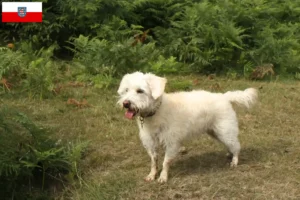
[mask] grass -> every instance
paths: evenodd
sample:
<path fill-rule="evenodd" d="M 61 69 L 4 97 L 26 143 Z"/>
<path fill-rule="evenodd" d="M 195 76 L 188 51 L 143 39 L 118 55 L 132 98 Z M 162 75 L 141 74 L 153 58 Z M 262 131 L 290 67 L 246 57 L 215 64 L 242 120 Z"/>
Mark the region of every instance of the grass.
<path fill-rule="evenodd" d="M 226 151 L 222 145 L 205 135 L 197 140 L 186 142 L 188 153 L 178 156 L 171 168 L 169 182 L 161 185 L 156 182 L 147 183 L 142 180 L 148 173 L 150 169 L 150 159 L 141 144 L 138 135 L 138 130 L 135 121 L 130 121 L 124 118 L 124 112 L 116 106 L 117 95 L 116 88 L 105 91 L 93 88 L 70 88 L 54 99 L 42 100 L 36 100 L 14 95 L 2 95 L 1 104 L 11 105 L 28 114 L 36 122 L 54 128 L 57 137 L 63 140 L 77 140 L 90 141 L 88 150 L 81 164 L 81 178 L 73 184 L 67 185 L 62 192 L 55 192 L 54 196 L 58 199 L 87 199 L 91 200 L 108 199 L 136 199 L 140 200 L 145 199 L 300 199 L 300 139 L 299 135 L 300 125 L 300 82 L 253 82 L 242 80 L 230 80 L 219 78 L 209 80 L 204 77 L 196 77 L 190 76 L 180 77 L 169 77 L 168 91 L 198 88 L 219 92 L 254 87 L 259 88 L 259 102 L 250 112 L 240 108 L 236 108 L 238 116 L 242 149 L 238 167 L 234 169 L 229 168 L 229 160 L 225 157 Z M 71 105 L 66 104 L 68 98 L 74 98 L 78 100 L 85 98 L 91 106 L 79 109 Z M 159 162 L 161 168 L 162 153 Z"/>

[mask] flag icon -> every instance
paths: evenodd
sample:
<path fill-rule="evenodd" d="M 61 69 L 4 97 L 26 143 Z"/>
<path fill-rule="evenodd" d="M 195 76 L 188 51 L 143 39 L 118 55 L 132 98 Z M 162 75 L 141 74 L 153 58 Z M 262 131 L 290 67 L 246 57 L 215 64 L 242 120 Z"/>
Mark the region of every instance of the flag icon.
<path fill-rule="evenodd" d="M 2 22 L 42 22 L 42 2 L 2 2 Z"/>

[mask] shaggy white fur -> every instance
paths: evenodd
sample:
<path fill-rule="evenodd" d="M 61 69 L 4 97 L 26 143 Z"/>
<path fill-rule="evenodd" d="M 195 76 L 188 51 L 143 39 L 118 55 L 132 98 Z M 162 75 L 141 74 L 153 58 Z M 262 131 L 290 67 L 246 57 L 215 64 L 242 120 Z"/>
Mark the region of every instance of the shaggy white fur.
<path fill-rule="evenodd" d="M 242 105 L 248 108 L 255 103 L 257 96 L 257 91 L 252 88 L 247 89 L 243 91 L 231 91 L 224 93 L 213 93 L 201 90 L 188 92 L 165 93 L 164 91 L 167 80 L 150 73 L 144 74 L 140 72 L 136 72 L 131 74 L 126 74 L 121 81 L 118 91 L 120 97 L 118 104 L 127 109 L 125 115 L 127 118 L 132 119 L 137 115 L 137 121 L 140 132 L 139 133 L 141 140 L 151 159 L 151 169 L 149 175 L 144 179 L 150 181 L 154 180 L 157 173 L 157 148 L 161 143 L 165 148 L 165 155 L 161 172 L 158 182 L 166 182 L 168 179 L 168 172 L 171 162 L 177 155 L 181 146 L 181 142 L 196 135 L 207 133 L 224 144 L 232 155 L 231 167 L 238 165 L 238 157 L 240 150 L 240 144 L 238 138 L 238 123 L 236 115 L 231 103 Z"/>

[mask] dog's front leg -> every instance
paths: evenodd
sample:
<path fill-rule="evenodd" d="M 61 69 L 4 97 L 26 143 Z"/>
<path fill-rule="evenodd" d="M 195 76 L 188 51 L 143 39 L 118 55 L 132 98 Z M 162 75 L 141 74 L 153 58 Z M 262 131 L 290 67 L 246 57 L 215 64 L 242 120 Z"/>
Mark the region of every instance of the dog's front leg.
<path fill-rule="evenodd" d="M 146 181 L 152 181 L 154 180 L 157 173 L 157 153 L 155 149 L 153 152 L 153 149 L 147 149 L 147 151 L 151 159 L 151 169 L 149 174 L 145 178 Z"/>
<path fill-rule="evenodd" d="M 158 157 L 157 150 L 158 144 L 156 140 L 150 134 L 146 132 L 140 132 L 140 135 L 143 145 L 147 151 L 151 159 L 151 166 L 150 173 L 145 178 L 146 181 L 152 181 L 154 180 L 157 173 L 157 161 Z"/>
<path fill-rule="evenodd" d="M 168 178 L 168 173 L 171 163 L 177 155 L 180 149 L 178 144 L 169 144 L 171 145 L 167 145 L 166 147 L 165 158 L 164 156 L 163 167 L 160 176 L 158 180 L 158 182 L 162 183 L 167 182 Z"/>

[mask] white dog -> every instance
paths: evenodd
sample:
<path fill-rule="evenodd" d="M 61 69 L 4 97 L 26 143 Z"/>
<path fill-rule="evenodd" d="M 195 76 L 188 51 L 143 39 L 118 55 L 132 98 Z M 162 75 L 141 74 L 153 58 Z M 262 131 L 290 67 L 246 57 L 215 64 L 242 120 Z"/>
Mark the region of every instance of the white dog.
<path fill-rule="evenodd" d="M 185 139 L 190 138 L 191 136 L 203 133 L 207 133 L 215 138 L 224 144 L 232 155 L 231 167 L 238 165 L 238 157 L 240 150 L 240 144 L 238 138 L 238 122 L 231 103 L 236 103 L 249 108 L 257 100 L 257 91 L 252 88 L 247 89 L 244 91 L 231 91 L 224 93 L 213 93 L 201 90 L 188 92 L 164 93 L 164 91 L 167 80 L 150 73 L 144 74 L 140 72 L 136 72 L 131 74 L 126 74 L 121 81 L 118 91 L 120 97 L 118 104 L 126 108 L 125 117 L 132 119 L 137 116 L 137 121 L 140 132 L 139 133 L 142 142 L 148 153 L 151 158 L 151 170 L 149 174 L 144 180 L 149 181 L 154 180 L 157 173 L 157 149 L 160 143 L 165 146 L 165 155 L 161 173 L 158 181 L 162 183 L 167 181 L 168 177 L 168 172 L 171 162 L 176 156 L 181 146 L 181 142 Z"/>

